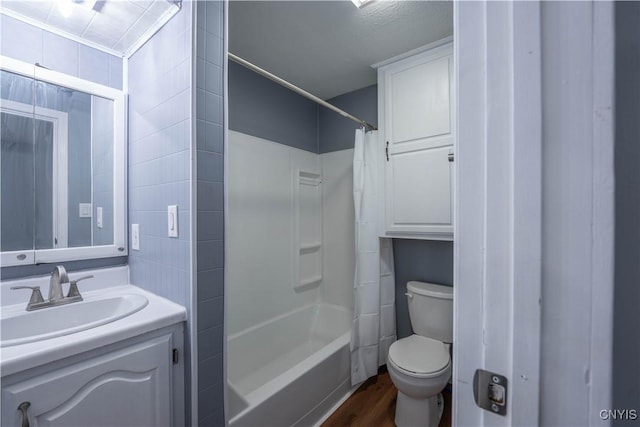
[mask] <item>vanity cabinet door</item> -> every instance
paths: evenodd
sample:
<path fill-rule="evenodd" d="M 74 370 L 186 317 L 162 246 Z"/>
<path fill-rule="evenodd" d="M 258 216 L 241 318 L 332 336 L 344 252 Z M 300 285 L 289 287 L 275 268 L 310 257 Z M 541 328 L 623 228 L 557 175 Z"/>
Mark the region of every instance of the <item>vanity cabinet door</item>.
<path fill-rule="evenodd" d="M 167 334 L 29 379 L 4 387 L 2 391 L 2 427 L 22 426 L 22 415 L 18 407 L 24 402 L 30 402 L 27 412 L 31 427 L 56 426 L 64 427 L 79 426 L 167 426 L 172 424 L 172 387 L 171 366 L 172 334 Z"/>
<path fill-rule="evenodd" d="M 379 68 L 379 78 L 380 152 L 383 156 L 380 171 L 380 181 L 384 186 L 384 199 L 380 207 L 381 236 L 451 240 L 453 233 L 453 169 L 454 135 L 452 77 L 453 66 L 452 45 L 448 44 L 398 61 Z"/>

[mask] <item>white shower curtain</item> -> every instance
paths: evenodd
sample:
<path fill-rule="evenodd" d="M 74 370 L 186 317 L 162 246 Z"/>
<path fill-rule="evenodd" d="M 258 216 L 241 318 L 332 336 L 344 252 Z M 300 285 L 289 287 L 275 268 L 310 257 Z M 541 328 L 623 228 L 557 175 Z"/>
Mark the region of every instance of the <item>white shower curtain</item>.
<path fill-rule="evenodd" d="M 354 283 L 354 293 L 355 299 L 351 343 L 351 384 L 356 385 L 377 373 L 378 367 L 386 363 L 389 346 L 396 340 L 395 313 L 395 288 L 392 239 L 379 238 L 377 227 L 378 193 L 383 184 L 377 181 L 377 162 L 379 157 L 377 139 L 377 131 L 366 132 L 362 129 L 357 129 L 355 137 L 353 171 L 354 185 L 356 264 Z"/>

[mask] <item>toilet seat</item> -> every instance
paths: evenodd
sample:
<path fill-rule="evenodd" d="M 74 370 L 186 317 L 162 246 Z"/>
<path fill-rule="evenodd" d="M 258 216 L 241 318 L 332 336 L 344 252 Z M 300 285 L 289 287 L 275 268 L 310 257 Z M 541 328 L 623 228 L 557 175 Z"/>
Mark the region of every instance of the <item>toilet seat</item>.
<path fill-rule="evenodd" d="M 449 353 L 444 343 L 430 338 L 417 335 L 412 336 L 398 340 L 390 346 L 388 354 L 388 362 L 392 364 L 396 369 L 410 376 L 418 378 L 428 378 L 440 375 L 449 368 L 451 362 Z"/>

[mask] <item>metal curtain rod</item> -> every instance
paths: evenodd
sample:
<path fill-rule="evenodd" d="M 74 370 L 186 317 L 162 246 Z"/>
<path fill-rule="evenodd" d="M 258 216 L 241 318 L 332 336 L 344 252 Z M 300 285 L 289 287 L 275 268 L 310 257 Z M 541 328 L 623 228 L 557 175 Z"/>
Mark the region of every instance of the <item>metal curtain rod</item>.
<path fill-rule="evenodd" d="M 377 127 L 348 113 L 341 109 L 306 91 L 271 73 L 229 52 L 228 53 L 228 58 L 239 64 L 244 66 L 289 89 L 343 116 L 364 126 L 366 130 L 377 130 Z"/>

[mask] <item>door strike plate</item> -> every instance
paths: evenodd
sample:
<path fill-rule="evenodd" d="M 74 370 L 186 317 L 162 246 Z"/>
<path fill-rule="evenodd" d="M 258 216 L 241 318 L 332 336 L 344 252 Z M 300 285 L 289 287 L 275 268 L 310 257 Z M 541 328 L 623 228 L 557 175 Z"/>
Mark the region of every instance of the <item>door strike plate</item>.
<path fill-rule="evenodd" d="M 499 415 L 505 416 L 507 412 L 507 399 L 508 381 L 506 377 L 489 371 L 479 369 L 474 373 L 473 386 L 474 398 L 476 403 L 479 407 Z"/>

